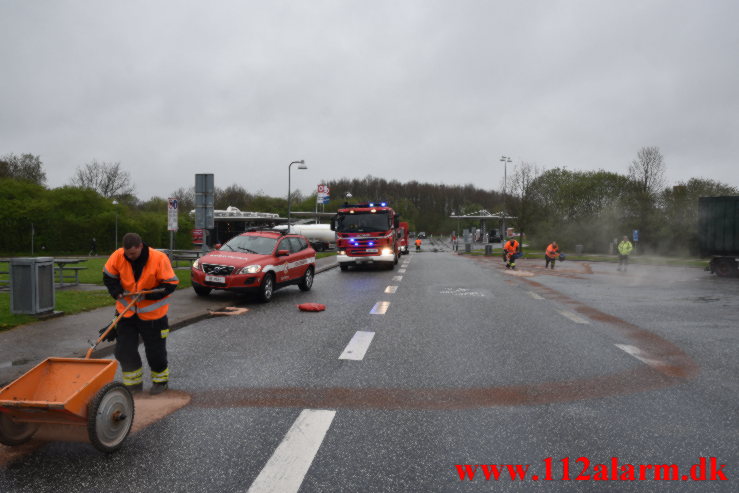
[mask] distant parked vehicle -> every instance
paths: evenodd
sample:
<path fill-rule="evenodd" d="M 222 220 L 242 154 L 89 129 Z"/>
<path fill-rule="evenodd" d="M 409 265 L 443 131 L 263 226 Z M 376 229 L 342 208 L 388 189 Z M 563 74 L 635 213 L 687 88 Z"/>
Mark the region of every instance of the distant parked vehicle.
<path fill-rule="evenodd" d="M 737 263 L 739 259 L 739 196 L 725 196 L 721 197 L 699 197 L 699 248 L 701 256 L 706 257 L 711 256 L 711 260 L 707 269 L 721 277 L 739 277 L 739 268 Z"/>

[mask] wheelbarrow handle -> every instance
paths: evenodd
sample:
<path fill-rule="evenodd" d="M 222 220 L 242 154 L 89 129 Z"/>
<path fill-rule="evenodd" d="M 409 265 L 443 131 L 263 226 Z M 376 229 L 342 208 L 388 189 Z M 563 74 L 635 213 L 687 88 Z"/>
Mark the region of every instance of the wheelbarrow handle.
<path fill-rule="evenodd" d="M 123 295 L 127 297 L 132 296 L 134 297 L 121 313 L 116 316 L 116 317 L 102 334 L 98 338 L 94 344 L 88 349 L 84 359 L 90 359 L 94 350 L 106 337 L 109 333 L 118 323 L 128 310 L 146 294 L 153 293 L 162 293 L 166 291 L 162 288 L 156 288 L 156 289 L 137 291 L 139 292 L 124 292 Z"/>

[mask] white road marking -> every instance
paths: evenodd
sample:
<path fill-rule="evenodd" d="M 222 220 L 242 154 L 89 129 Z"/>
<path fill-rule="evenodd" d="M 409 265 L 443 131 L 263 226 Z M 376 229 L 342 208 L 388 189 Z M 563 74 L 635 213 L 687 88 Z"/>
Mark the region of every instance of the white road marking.
<path fill-rule="evenodd" d="M 615 346 L 629 354 L 635 358 L 650 366 L 657 367 L 661 367 L 666 365 L 661 361 L 650 357 L 650 355 L 639 348 L 635 346 L 618 344 L 615 344 Z"/>
<path fill-rule="evenodd" d="M 400 276 L 393 276 L 392 280 L 397 282 L 402 281 L 403 277 L 402 275 Z"/>
<path fill-rule="evenodd" d="M 374 337 L 375 332 L 363 331 L 357 331 L 348 344 L 338 359 L 361 361 L 364 357 Z"/>
<path fill-rule="evenodd" d="M 284 438 L 260 473 L 250 487 L 247 493 L 259 493 L 270 492 L 289 493 L 298 491 L 311 464 L 335 416 L 336 411 L 328 410 L 315 410 L 305 409 L 300 414 Z"/>
<path fill-rule="evenodd" d="M 544 298 L 538 294 L 534 292 L 530 291 L 526 292 L 533 298 L 539 300 L 543 300 Z"/>
<path fill-rule="evenodd" d="M 398 286 L 391 285 L 386 287 L 384 292 L 389 294 L 393 294 L 397 291 L 398 287 Z"/>
<path fill-rule="evenodd" d="M 406 269 L 405 268 L 402 268 L 398 269 L 398 272 L 401 273 L 405 273 L 406 271 Z"/>
<path fill-rule="evenodd" d="M 384 315 L 387 311 L 390 305 L 390 302 L 386 301 L 382 301 L 376 303 L 370 312 L 370 314 L 382 314 Z"/>
<path fill-rule="evenodd" d="M 587 320 L 582 318 L 574 313 L 568 311 L 562 310 L 557 310 L 561 315 L 567 318 L 576 323 L 581 324 L 589 324 L 591 323 Z"/>

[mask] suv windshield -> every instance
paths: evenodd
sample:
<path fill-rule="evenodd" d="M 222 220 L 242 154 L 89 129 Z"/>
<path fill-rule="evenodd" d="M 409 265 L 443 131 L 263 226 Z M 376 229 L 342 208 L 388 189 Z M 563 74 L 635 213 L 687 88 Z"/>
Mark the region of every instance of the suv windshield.
<path fill-rule="evenodd" d="M 387 212 L 381 212 L 375 213 L 366 213 L 338 214 L 336 222 L 336 231 L 340 233 L 380 232 L 389 230 L 389 218 Z"/>
<path fill-rule="evenodd" d="M 221 247 L 221 250 L 242 252 L 255 254 L 266 255 L 272 254 L 276 243 L 276 239 L 271 237 L 255 236 L 250 235 L 248 236 L 236 236 L 230 240 Z"/>

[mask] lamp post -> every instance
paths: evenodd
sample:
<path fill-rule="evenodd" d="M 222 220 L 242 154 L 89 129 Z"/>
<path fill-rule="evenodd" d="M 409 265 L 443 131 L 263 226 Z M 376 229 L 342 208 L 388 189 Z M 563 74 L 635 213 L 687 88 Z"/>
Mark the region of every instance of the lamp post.
<path fill-rule="evenodd" d="M 114 251 L 117 249 L 118 245 L 118 208 L 117 210 L 118 201 L 114 199 L 112 203 L 115 207 L 115 234 Z"/>
<path fill-rule="evenodd" d="M 507 205 L 507 164 L 512 162 L 511 158 L 507 156 L 501 156 L 500 161 L 504 163 L 504 188 L 503 193 L 504 197 L 504 205 L 503 230 L 501 233 L 501 238 L 504 242 L 506 235 L 506 225 Z"/>
<path fill-rule="evenodd" d="M 287 196 L 288 204 L 287 202 L 288 208 L 288 217 L 287 234 L 291 233 L 290 232 L 291 222 L 291 168 L 293 164 L 298 164 L 298 169 L 307 169 L 304 160 L 295 161 L 291 162 L 288 168 L 288 198 Z"/>

